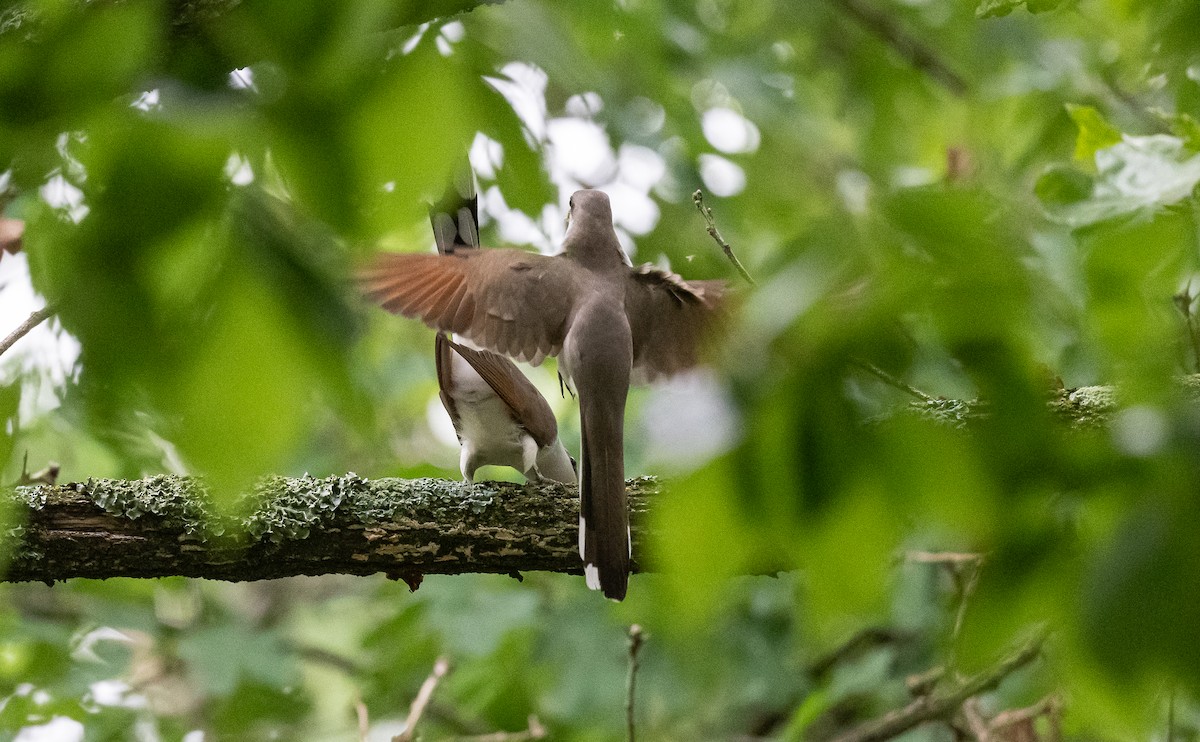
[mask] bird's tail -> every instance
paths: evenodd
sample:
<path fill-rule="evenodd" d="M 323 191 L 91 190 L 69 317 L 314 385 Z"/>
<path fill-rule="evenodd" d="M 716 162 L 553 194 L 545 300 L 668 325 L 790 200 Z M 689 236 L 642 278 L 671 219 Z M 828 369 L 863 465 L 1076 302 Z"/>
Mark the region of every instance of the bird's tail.
<path fill-rule="evenodd" d="M 630 543 L 629 520 L 625 486 L 622 443 L 624 399 L 620 399 L 620 410 L 600 410 L 595 408 L 596 401 L 581 396 L 582 455 L 580 465 L 580 527 L 579 544 L 589 588 L 602 590 L 606 597 L 619 601 L 626 596 L 630 564 Z M 615 425 L 617 430 L 608 429 Z"/>

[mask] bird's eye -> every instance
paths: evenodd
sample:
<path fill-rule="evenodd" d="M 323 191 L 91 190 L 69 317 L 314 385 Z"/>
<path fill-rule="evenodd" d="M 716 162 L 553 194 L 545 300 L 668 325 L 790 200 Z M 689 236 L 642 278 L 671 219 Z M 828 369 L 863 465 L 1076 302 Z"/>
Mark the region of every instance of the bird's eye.
<path fill-rule="evenodd" d="M 574 208 L 574 200 L 572 196 L 569 200 L 569 208 L 572 209 Z"/>

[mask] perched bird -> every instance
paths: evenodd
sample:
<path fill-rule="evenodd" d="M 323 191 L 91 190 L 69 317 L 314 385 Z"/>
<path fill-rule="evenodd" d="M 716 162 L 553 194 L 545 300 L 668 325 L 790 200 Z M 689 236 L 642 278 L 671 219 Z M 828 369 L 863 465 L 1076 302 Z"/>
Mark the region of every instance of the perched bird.
<path fill-rule="evenodd" d="M 439 332 L 435 339 L 435 357 L 440 398 L 453 424 L 460 443 L 460 469 L 467 482 L 473 481 L 476 470 L 485 465 L 512 466 L 533 481 L 548 479 L 569 484 L 577 484 L 575 464 L 558 437 L 557 422 L 548 402 L 513 362 L 502 356 L 457 343 Z M 471 171 L 463 168 L 440 200 L 430 208 L 430 219 L 439 253 L 444 255 L 479 249 L 478 202 Z"/>
<path fill-rule="evenodd" d="M 580 550 L 589 586 L 618 601 L 626 594 L 631 553 L 628 510 L 624 483 L 623 428 L 626 399 L 631 382 L 667 375 L 696 365 L 701 340 L 718 320 L 725 290 L 724 281 L 687 282 L 675 274 L 650 266 L 630 267 L 614 232 L 609 198 L 601 191 L 583 190 L 572 195 L 563 252 L 550 257 L 515 249 L 457 250 L 447 255 L 413 254 L 381 254 L 359 275 L 366 292 L 390 311 L 421 320 L 435 328 L 453 332 L 484 349 L 536 364 L 548 356 L 558 356 L 561 373 L 579 394 L 582 437 L 580 472 Z"/>
<path fill-rule="evenodd" d="M 439 332 L 435 340 L 436 363 L 441 400 L 453 423 L 461 445 L 460 469 L 467 482 L 473 481 L 476 470 L 485 465 L 500 465 L 514 467 L 532 481 L 547 479 L 569 484 L 577 484 L 575 464 L 558 437 L 556 419 L 547 401 L 523 373 L 508 359 L 497 354 L 474 349 L 454 342 Z"/>

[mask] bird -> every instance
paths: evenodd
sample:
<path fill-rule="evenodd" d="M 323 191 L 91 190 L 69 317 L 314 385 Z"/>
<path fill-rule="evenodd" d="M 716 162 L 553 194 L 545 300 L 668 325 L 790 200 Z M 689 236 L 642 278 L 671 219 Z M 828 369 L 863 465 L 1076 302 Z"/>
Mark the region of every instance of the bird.
<path fill-rule="evenodd" d="M 587 189 L 574 192 L 569 201 L 568 225 L 561 253 L 547 256 L 513 248 L 454 251 L 450 254 L 380 253 L 357 274 L 366 294 L 391 312 L 421 320 L 435 329 L 454 333 L 491 352 L 536 365 L 548 356 L 558 356 L 560 372 L 579 399 L 581 429 L 579 549 L 588 586 L 617 601 L 626 597 L 632 552 L 624 478 L 624 413 L 630 383 L 649 381 L 696 366 L 703 340 L 723 323 L 726 291 L 724 280 L 690 281 L 653 265 L 631 266 L 616 235 L 609 198 L 603 191 Z"/>
<path fill-rule="evenodd" d="M 435 358 L 440 399 L 453 424 L 460 446 L 460 470 L 465 481 L 473 482 L 475 472 L 483 465 L 500 465 L 514 467 L 532 481 L 551 480 L 572 485 L 577 484 L 576 465 L 559 438 L 556 419 L 549 403 L 514 363 L 505 357 L 458 342 L 439 332 L 435 337 Z M 438 252 L 443 255 L 480 248 L 478 225 L 478 200 L 472 172 L 465 166 L 459 169 L 440 200 L 430 206 L 429 214 Z"/>
<path fill-rule="evenodd" d="M 577 484 L 576 463 L 558 437 L 556 419 L 547 401 L 523 373 L 508 358 L 458 344 L 439 331 L 435 338 L 435 356 L 440 399 L 451 419 L 460 443 L 460 471 L 466 481 L 473 482 L 475 472 L 483 465 L 509 466 L 523 473 L 528 480 L 538 482 L 549 480 L 571 485 Z"/>

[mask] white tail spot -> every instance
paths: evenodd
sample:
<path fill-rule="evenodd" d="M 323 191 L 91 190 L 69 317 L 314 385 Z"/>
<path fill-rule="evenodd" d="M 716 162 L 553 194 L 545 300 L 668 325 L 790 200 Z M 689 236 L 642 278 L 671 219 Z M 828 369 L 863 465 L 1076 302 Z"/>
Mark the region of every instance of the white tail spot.
<path fill-rule="evenodd" d="M 585 580 L 588 588 L 592 590 L 600 590 L 601 588 L 598 568 L 595 565 L 590 563 L 585 565 Z"/>

